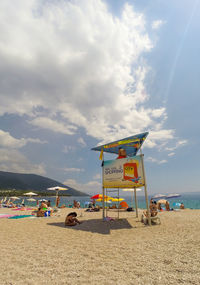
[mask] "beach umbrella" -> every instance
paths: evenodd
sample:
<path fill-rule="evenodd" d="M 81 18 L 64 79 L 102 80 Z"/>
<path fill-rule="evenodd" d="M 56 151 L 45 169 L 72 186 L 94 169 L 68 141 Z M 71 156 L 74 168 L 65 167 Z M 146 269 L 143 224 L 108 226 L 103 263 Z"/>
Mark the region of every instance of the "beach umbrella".
<path fill-rule="evenodd" d="M 112 198 L 111 201 L 114 202 L 119 202 L 124 201 L 124 198 Z"/>
<path fill-rule="evenodd" d="M 62 187 L 58 186 L 53 187 L 47 188 L 47 190 L 54 191 L 56 191 L 56 198 L 58 196 L 58 192 L 61 191 L 65 191 L 69 189 L 67 188 Z"/>
<path fill-rule="evenodd" d="M 40 199 L 39 202 L 47 202 L 49 200 L 44 199 Z"/>
<path fill-rule="evenodd" d="M 14 196 L 10 198 L 13 200 L 19 200 L 21 198 Z"/>
<path fill-rule="evenodd" d="M 163 194 L 156 194 L 156 195 L 152 197 L 152 199 L 156 199 L 165 198 L 167 196 Z"/>
<path fill-rule="evenodd" d="M 37 201 L 33 198 L 28 198 L 27 201 L 32 202 Z"/>
<path fill-rule="evenodd" d="M 89 198 L 92 199 L 100 199 L 101 198 L 102 200 L 103 196 L 102 194 L 97 194 Z M 104 195 L 104 198 L 107 198 L 109 196 Z"/>
<path fill-rule="evenodd" d="M 166 204 L 167 200 L 163 199 L 160 199 L 160 201 L 159 199 L 157 203 L 164 204 Z"/>
<path fill-rule="evenodd" d="M 167 199 L 180 197 L 182 195 L 178 194 L 170 194 L 166 196 Z"/>
<path fill-rule="evenodd" d="M 31 196 L 35 196 L 39 195 L 33 192 L 27 192 L 29 193 L 25 193 L 22 195 Z"/>
<path fill-rule="evenodd" d="M 104 201 L 108 201 L 114 198 L 108 196 L 104 196 Z M 103 201 L 103 197 L 101 197 L 97 199 L 94 199 L 98 202 L 102 202 Z"/>
<path fill-rule="evenodd" d="M 180 208 L 181 204 L 182 203 L 176 203 L 172 204 L 175 206 L 179 206 Z"/>
<path fill-rule="evenodd" d="M 47 190 L 54 191 L 56 191 L 56 204 L 55 202 L 56 206 L 57 208 L 59 203 L 58 196 L 59 191 L 65 191 L 69 189 L 67 188 L 62 187 L 58 186 L 53 187 L 47 188 Z"/>
<path fill-rule="evenodd" d="M 107 199 L 104 199 L 104 202 L 109 203 L 111 203 L 111 201 Z M 97 202 L 103 202 L 103 199 L 96 199 Z"/>

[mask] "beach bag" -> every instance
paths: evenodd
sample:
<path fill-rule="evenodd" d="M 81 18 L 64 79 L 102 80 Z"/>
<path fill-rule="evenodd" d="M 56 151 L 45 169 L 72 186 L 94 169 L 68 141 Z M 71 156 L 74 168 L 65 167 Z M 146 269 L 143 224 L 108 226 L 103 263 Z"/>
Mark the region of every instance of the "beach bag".
<path fill-rule="evenodd" d="M 135 210 L 131 207 L 127 208 L 127 211 L 133 211 Z"/>
<path fill-rule="evenodd" d="M 44 215 L 46 217 L 50 216 L 51 211 L 46 211 Z"/>

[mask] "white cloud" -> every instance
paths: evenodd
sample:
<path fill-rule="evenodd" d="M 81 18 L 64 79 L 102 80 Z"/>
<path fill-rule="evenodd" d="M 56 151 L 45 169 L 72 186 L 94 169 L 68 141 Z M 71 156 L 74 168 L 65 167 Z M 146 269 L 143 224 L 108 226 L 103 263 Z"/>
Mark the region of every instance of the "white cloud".
<path fill-rule="evenodd" d="M 97 174 L 92 177 L 94 178 L 92 179 L 99 180 L 101 179 L 101 175 L 97 173 Z"/>
<path fill-rule="evenodd" d="M 64 168 L 62 169 L 66 172 L 81 172 L 86 171 L 82 168 Z"/>
<path fill-rule="evenodd" d="M 156 20 L 152 22 L 152 29 L 154 29 L 155 30 L 160 28 L 164 23 L 162 20 Z"/>
<path fill-rule="evenodd" d="M 47 117 L 38 117 L 30 121 L 29 122 L 29 123 L 35 126 L 46 129 L 59 133 L 67 134 L 70 135 L 74 134 L 77 128 L 77 127 L 70 125 L 64 124 L 66 123 L 59 122 L 55 120 L 51 119 Z"/>
<path fill-rule="evenodd" d="M 173 151 L 178 148 L 184 146 L 188 144 L 188 141 L 186 140 L 179 140 L 181 141 L 177 141 L 175 145 L 171 147 L 166 147 L 165 150 L 169 151 Z"/>
<path fill-rule="evenodd" d="M 162 164 L 167 163 L 167 160 L 159 160 L 155 158 L 151 157 L 147 157 L 146 161 L 153 162 L 153 163 Z"/>
<path fill-rule="evenodd" d="M 30 123 L 37 127 L 69 135 L 75 134 L 79 127 L 84 128 L 88 135 L 102 141 L 106 138 L 107 141 L 113 140 L 150 129 L 155 132 L 148 144 L 149 147 L 156 147 L 165 133 L 165 140 L 172 139 L 173 130 L 165 130 L 162 126 L 166 118 L 166 108 L 158 108 L 146 109 L 146 104 L 149 97 L 145 88 L 145 77 L 149 69 L 143 58 L 144 53 L 152 51 L 153 46 L 146 28 L 145 16 L 141 13 L 136 12 L 134 8 L 128 4 L 124 6 L 120 17 L 113 16 L 109 11 L 105 3 L 101 0 L 81 1 L 56 1 L 20 0 L 16 2 L 11 0 L 1 0 L 0 5 L 0 32 L 1 36 L 0 49 L 0 95 L 1 99 L 0 114 L 13 113 L 20 115 L 26 114 Z M 161 25 L 161 21 L 155 21 L 152 27 L 157 28 Z"/>
<path fill-rule="evenodd" d="M 84 192 L 87 193 L 97 193 L 101 192 L 101 188 L 102 186 L 100 182 L 96 181 L 90 181 L 86 183 L 80 183 L 73 179 L 68 179 L 64 181 L 63 184 L 71 187 Z"/>
<path fill-rule="evenodd" d="M 6 132 L 2 130 L 0 130 L 0 147 L 13 148 L 15 149 L 20 148 L 24 146 L 28 143 L 39 143 L 44 144 L 42 143 L 47 143 L 46 141 L 42 141 L 38 139 L 29 138 L 25 138 L 17 139 L 12 136 L 11 136 L 9 132 Z"/>
<path fill-rule="evenodd" d="M 86 143 L 82 137 L 81 136 L 78 140 L 78 143 L 81 144 L 82 147 L 85 147 L 86 145 Z"/>
<path fill-rule="evenodd" d="M 4 148 L 0 149 L 0 168 L 2 171 L 6 171 L 20 173 L 32 173 L 42 175 L 46 174 L 45 167 L 43 164 L 33 164 L 22 154 L 17 150 L 11 149 L 7 149 Z"/>
<path fill-rule="evenodd" d="M 72 146 L 65 145 L 63 149 L 64 154 L 65 153 L 68 153 L 76 150 L 76 147 Z"/>
<path fill-rule="evenodd" d="M 175 153 L 173 152 L 171 153 L 169 153 L 168 156 L 170 157 L 175 155 Z"/>

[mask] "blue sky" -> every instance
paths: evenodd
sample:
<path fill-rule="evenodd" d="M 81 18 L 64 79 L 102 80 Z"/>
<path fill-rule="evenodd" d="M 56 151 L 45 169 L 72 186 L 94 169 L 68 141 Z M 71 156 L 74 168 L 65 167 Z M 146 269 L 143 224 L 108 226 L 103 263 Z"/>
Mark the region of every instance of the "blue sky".
<path fill-rule="evenodd" d="M 200 101 L 199 90 L 200 59 L 199 55 L 200 45 L 200 24 L 198 17 L 200 10 L 199 1 L 187 0 L 168 1 L 154 0 L 127 1 L 112 0 L 108 1 L 94 0 L 49 1 L 25 0 L 14 1 L 2 0 L 0 4 L 0 100 L 0 170 L 5 171 L 39 174 L 51 178 L 88 193 L 98 193 L 101 188 L 101 171 L 99 154 L 90 150 L 94 146 L 149 130 L 149 135 L 144 145 L 145 165 L 149 193 L 195 192 L 200 190 L 199 173 L 199 137 L 200 129 L 198 119 Z M 109 155 L 105 157 L 114 160 L 115 156 Z"/>

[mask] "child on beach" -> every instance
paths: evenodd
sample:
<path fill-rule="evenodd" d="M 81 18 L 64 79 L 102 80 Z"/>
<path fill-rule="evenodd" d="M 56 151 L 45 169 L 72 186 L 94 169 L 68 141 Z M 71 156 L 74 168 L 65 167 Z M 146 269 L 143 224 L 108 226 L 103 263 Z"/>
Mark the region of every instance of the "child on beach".
<path fill-rule="evenodd" d="M 72 212 L 68 214 L 65 220 L 65 226 L 74 226 L 81 223 L 76 217 L 77 217 L 77 213 L 76 212 Z"/>

